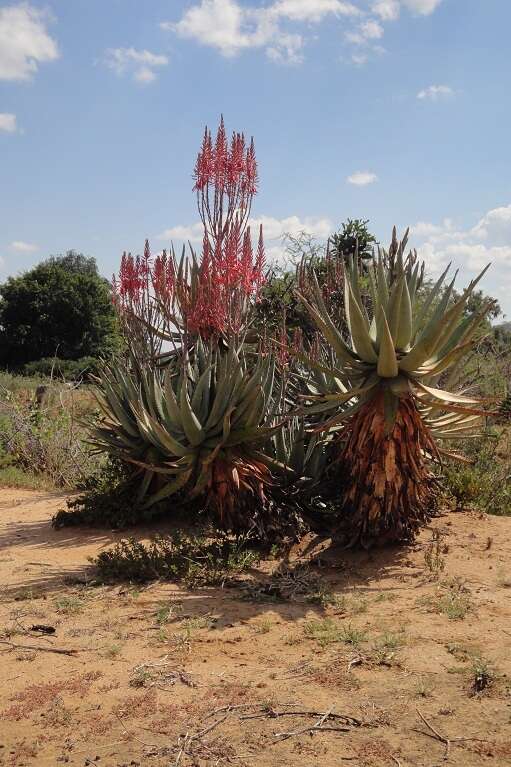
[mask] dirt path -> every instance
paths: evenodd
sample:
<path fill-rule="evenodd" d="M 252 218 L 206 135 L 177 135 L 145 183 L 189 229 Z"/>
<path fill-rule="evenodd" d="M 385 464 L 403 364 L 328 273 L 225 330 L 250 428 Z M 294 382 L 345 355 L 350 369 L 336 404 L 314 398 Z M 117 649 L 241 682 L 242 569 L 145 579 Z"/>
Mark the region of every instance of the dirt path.
<path fill-rule="evenodd" d="M 247 600 L 239 588 L 184 590 L 173 584 L 153 584 L 145 588 L 97 586 L 88 558 L 120 538 L 120 533 L 81 529 L 52 530 L 49 520 L 65 499 L 48 493 L 0 489 L 0 766 L 55 765 L 203 767 L 207 765 L 337 767 L 352 764 L 358 766 L 511 765 L 511 520 L 462 513 L 439 517 L 413 547 L 354 554 L 329 548 L 327 542 L 307 538 L 294 555 L 313 562 L 305 572 L 322 577 L 322 603 L 307 601 L 309 594 L 278 602 Z M 279 563 L 266 561 L 252 577 L 267 579 Z M 56 628 L 52 637 L 30 630 L 37 623 Z M 442 533 L 438 547 L 431 545 L 434 529 Z M 152 530 L 138 530 L 137 537 L 148 537 Z M 47 652 L 62 648 L 72 654 Z"/>

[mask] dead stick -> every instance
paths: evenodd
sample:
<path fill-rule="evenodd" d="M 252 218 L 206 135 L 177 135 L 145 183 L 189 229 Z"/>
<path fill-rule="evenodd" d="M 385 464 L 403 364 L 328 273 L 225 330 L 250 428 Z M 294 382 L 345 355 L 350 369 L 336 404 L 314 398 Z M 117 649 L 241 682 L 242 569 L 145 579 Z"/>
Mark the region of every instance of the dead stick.
<path fill-rule="evenodd" d="M 147 743 L 136 737 L 132 731 L 127 728 L 119 715 L 114 711 L 112 711 L 113 715 L 117 718 L 125 734 L 129 735 L 131 737 L 139 743 L 147 747 L 153 748 L 157 748 L 157 744 L 151 744 Z"/>
<path fill-rule="evenodd" d="M 190 737 L 190 740 L 194 740 L 199 739 L 211 731 L 218 726 L 230 716 L 230 712 L 227 712 L 225 715 L 204 729 L 195 734 Z"/>
<path fill-rule="evenodd" d="M 41 651 L 72 656 L 76 655 L 80 651 L 75 649 L 67 649 L 51 647 L 31 645 L 19 645 L 6 640 L 0 639 L 0 643 L 9 645 L 13 649 Z"/>
<path fill-rule="evenodd" d="M 314 725 L 289 732 L 275 733 L 274 732 L 274 736 L 284 740 L 297 735 L 316 732 L 330 731 L 337 732 L 350 732 L 351 730 L 346 727 L 323 726 L 319 727 L 316 723 Z"/>
<path fill-rule="evenodd" d="M 448 738 L 440 734 L 426 719 L 419 709 L 415 709 L 423 722 L 433 734 L 433 736 L 445 745 L 445 752 L 444 759 L 447 760 L 449 756 L 451 740 Z M 458 738 L 455 740 L 463 740 L 462 738 Z"/>
<path fill-rule="evenodd" d="M 269 716 L 273 718 L 279 718 L 285 716 L 324 716 L 324 712 L 312 711 L 305 710 L 280 712 L 271 709 L 265 712 L 251 715 L 244 715 L 239 717 L 240 720 L 263 718 Z M 354 717 L 330 712 L 327 718 L 341 720 L 348 722 L 356 726 L 362 726 L 362 722 Z"/>
<path fill-rule="evenodd" d="M 329 710 L 328 710 L 322 715 L 318 721 L 315 726 L 320 729 L 324 723 L 329 717 L 332 713 L 335 706 L 331 706 Z"/>

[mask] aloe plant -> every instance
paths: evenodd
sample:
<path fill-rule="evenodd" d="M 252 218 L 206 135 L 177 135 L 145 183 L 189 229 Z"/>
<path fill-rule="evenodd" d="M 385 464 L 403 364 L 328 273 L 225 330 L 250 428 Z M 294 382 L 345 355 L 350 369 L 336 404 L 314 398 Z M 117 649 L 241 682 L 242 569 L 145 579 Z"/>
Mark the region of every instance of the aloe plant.
<path fill-rule="evenodd" d="M 263 449 L 280 425 L 274 425 L 271 408 L 275 364 L 271 356 L 261 354 L 255 366 L 249 367 L 245 351 L 231 345 L 223 352 L 216 342 L 204 344 L 198 339 L 194 354 L 172 364 L 163 371 L 153 368 L 139 368 L 133 359 L 130 369 L 117 363 L 103 366 L 99 380 L 99 401 L 103 414 L 102 421 L 94 428 L 91 439 L 96 448 L 114 455 L 131 464 L 140 475 L 140 495 L 148 506 L 181 492 L 187 498 L 200 498 L 213 510 L 219 527 L 229 530 L 240 531 L 258 527 L 260 532 L 271 527 L 271 504 L 267 490 L 273 485 L 272 469 L 278 465 Z"/>
<path fill-rule="evenodd" d="M 390 255 L 382 250 L 366 268 L 369 297 L 363 300 L 357 257 L 348 259 L 345 275 L 344 296 L 348 338 L 343 337 L 340 327 L 328 312 L 317 280 L 312 276 L 307 294 L 300 297 L 328 347 L 330 363 L 307 357 L 308 367 L 325 376 L 324 385 L 330 383 L 330 391 L 319 391 L 307 409 L 309 415 L 322 418 L 321 431 L 340 432 L 339 481 L 343 513 L 343 527 L 348 530 L 349 543 L 408 539 L 430 518 L 435 505 L 435 481 L 428 462 L 441 460 L 446 440 L 460 438 L 475 427 L 485 411 L 483 401 L 439 388 L 439 378 L 449 381 L 447 371 L 462 360 L 470 348 L 482 320 L 491 307 L 488 303 L 479 313 L 467 314 L 468 299 L 488 267 L 456 299 L 453 293 L 455 277 L 444 287 L 449 266 L 431 289 L 420 288 L 424 267 L 412 253 L 404 259 L 405 239 Z"/>

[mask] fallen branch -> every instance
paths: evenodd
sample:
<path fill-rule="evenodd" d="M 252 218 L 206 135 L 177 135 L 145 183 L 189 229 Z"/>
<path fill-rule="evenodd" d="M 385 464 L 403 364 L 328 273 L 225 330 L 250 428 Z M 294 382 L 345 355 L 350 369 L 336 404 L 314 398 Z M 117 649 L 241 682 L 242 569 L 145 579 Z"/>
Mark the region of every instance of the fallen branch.
<path fill-rule="evenodd" d="M 445 749 L 444 760 L 449 759 L 451 743 L 465 741 L 474 739 L 462 737 L 449 738 L 443 735 L 436 730 L 424 716 L 418 708 L 416 708 L 417 713 L 430 732 L 426 733 L 420 730 L 416 730 L 416 731 L 429 737 L 431 737 L 441 742 L 445 745 Z"/>
<path fill-rule="evenodd" d="M 274 736 L 283 740 L 299 735 L 307 733 L 311 735 L 315 732 L 323 731 L 346 732 L 350 731 L 350 727 L 338 727 L 326 725 L 323 723 L 331 716 L 335 718 L 336 715 L 332 714 L 333 706 L 331 709 L 321 714 L 317 722 L 311 726 L 298 729 L 290 732 L 274 733 Z"/>
<path fill-rule="evenodd" d="M 11 642 L 7 640 L 0 639 L 0 643 L 8 645 L 13 649 L 28 650 L 40 651 L 66 655 L 73 656 L 77 654 L 80 650 L 72 649 L 68 649 L 44 646 L 30 645 L 19 645 Z"/>
<path fill-rule="evenodd" d="M 321 712 L 308 710 L 288 711 L 279 712 L 274 709 L 270 708 L 260 713 L 240 716 L 239 719 L 244 720 L 262 718 L 268 717 L 273 718 L 279 718 L 285 716 L 315 716 L 324 717 L 327 719 L 341 720 L 348 724 L 355 726 L 362 726 L 363 722 L 353 717 L 346 715 L 334 713 L 332 711 L 326 712 Z"/>

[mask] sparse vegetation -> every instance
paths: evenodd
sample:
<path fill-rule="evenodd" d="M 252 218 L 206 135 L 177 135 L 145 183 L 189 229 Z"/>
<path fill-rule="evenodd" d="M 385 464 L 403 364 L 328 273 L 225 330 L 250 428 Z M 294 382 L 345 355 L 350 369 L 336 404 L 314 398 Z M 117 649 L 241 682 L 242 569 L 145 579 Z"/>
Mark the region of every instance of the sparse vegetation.
<path fill-rule="evenodd" d="M 87 431 L 82 422 L 84 416 L 94 411 L 92 396 L 87 389 L 70 388 L 61 383 L 49 381 L 44 384 L 40 403 L 36 396 L 37 388 L 0 388 L 0 481 L 7 485 L 11 482 L 16 486 L 42 487 L 74 489 L 87 480 L 98 468 L 100 461 L 86 445 Z"/>
<path fill-rule="evenodd" d="M 491 687 L 495 678 L 495 673 L 490 663 L 483 656 L 477 656 L 473 659 L 471 673 L 472 678 L 471 683 L 471 692 L 474 694 L 481 694 Z"/>
<path fill-rule="evenodd" d="M 226 537 L 213 539 L 177 532 L 167 536 L 157 536 L 150 544 L 146 545 L 132 538 L 123 540 L 110 550 L 103 552 L 93 561 L 101 578 L 109 582 L 114 581 L 145 582 L 158 579 L 171 580 L 182 580 L 190 587 L 205 585 L 222 584 L 225 580 L 245 571 L 257 562 L 259 555 L 249 547 L 247 538 L 231 539 Z"/>
<path fill-rule="evenodd" d="M 438 529 L 434 529 L 432 533 L 432 539 L 425 552 L 424 557 L 425 564 L 431 576 L 438 578 L 440 574 L 444 571 L 445 565 L 445 558 L 441 555 L 445 553 L 445 545 L 442 541 L 442 534 Z"/>
<path fill-rule="evenodd" d="M 366 632 L 350 625 L 344 626 L 338 624 L 330 618 L 305 622 L 304 633 L 307 638 L 313 639 L 318 642 L 321 647 L 325 647 L 331 644 L 338 643 L 343 643 L 357 647 L 366 639 Z"/>

